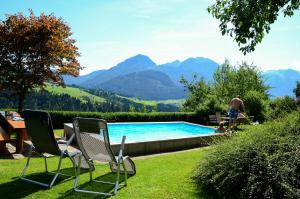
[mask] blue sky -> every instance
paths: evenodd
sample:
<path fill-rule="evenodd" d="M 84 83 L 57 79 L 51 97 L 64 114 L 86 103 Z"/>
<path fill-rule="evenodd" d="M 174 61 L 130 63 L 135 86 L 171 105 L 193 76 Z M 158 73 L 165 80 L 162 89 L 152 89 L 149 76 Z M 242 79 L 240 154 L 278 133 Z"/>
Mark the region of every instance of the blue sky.
<path fill-rule="evenodd" d="M 109 68 L 129 57 L 139 54 L 146 54 L 155 62 L 160 64 L 177 60 L 183 60 L 189 57 L 206 57 L 222 63 L 226 57 L 234 64 L 238 62 L 246 61 L 255 64 L 263 70 L 289 68 L 300 70 L 300 11 L 297 11 L 293 17 L 289 18 L 280 17 L 272 26 L 270 32 L 257 47 L 255 52 L 244 56 L 238 49 L 237 45 L 232 38 L 221 35 L 218 26 L 218 22 L 205 9 L 215 1 L 211 0 L 87 0 L 45 0 L 41 1 L 31 0 L 9 0 L 0 2 L 0 19 L 4 19 L 6 14 L 13 14 L 19 12 L 28 13 L 30 7 L 37 15 L 43 12 L 48 14 L 53 12 L 56 16 L 62 17 L 71 27 L 77 45 L 81 54 L 79 60 L 85 68 L 80 74 L 85 74 L 95 70 Z"/>

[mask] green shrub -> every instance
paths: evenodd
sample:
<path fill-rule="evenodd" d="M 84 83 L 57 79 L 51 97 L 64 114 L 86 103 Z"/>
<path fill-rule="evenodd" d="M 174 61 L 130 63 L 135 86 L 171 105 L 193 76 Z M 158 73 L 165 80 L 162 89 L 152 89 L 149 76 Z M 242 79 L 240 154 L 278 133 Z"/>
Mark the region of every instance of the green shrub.
<path fill-rule="evenodd" d="M 209 115 L 214 114 L 217 112 L 226 113 L 226 109 L 228 108 L 228 105 L 224 104 L 221 103 L 219 99 L 215 96 L 213 95 L 209 95 L 205 101 L 201 104 L 199 104 L 196 108 L 196 113 L 199 115 L 203 115 L 204 117 L 206 122 L 208 122 L 209 119 L 208 118 Z"/>
<path fill-rule="evenodd" d="M 255 91 L 249 91 L 245 96 L 243 100 L 245 100 L 244 101 L 246 112 L 249 116 L 254 116 L 254 121 L 263 121 L 264 119 L 264 117 L 263 113 L 265 108 L 264 107 L 264 103 L 265 95 L 259 92 Z"/>
<path fill-rule="evenodd" d="M 104 119 L 110 122 L 138 122 L 171 121 L 184 121 L 196 123 L 201 123 L 205 122 L 204 116 L 197 114 L 189 112 L 188 113 L 184 112 L 153 112 L 149 113 L 131 112 L 109 112 L 105 113 L 97 112 L 85 112 L 65 111 L 49 111 L 50 115 L 51 115 L 52 121 L 54 128 L 63 128 L 63 123 L 68 123 L 72 122 L 73 118 L 77 117 L 98 118 Z"/>
<path fill-rule="evenodd" d="M 231 138 L 211 147 L 204 158 L 202 158 L 193 177 L 198 186 L 200 192 L 205 193 L 213 198 L 300 198 L 300 113 L 296 112 L 283 119 L 252 127 L 244 132 L 237 134 Z"/>
<path fill-rule="evenodd" d="M 269 104 L 268 111 L 267 109 L 266 116 L 267 120 L 273 120 L 275 119 L 284 117 L 287 114 L 297 109 L 297 107 L 294 98 L 289 96 L 286 96 L 282 97 L 278 97 L 270 101 Z"/>

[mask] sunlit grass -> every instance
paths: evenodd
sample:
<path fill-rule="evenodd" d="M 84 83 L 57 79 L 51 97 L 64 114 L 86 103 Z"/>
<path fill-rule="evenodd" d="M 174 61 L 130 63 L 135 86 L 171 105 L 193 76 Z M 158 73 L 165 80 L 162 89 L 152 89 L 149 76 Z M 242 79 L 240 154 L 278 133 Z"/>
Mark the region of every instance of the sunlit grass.
<path fill-rule="evenodd" d="M 145 105 L 154 106 L 158 104 L 159 103 L 168 104 L 172 104 L 177 106 L 181 106 L 185 101 L 185 99 L 177 99 L 161 100 L 156 100 L 158 101 L 152 100 L 142 100 L 137 98 L 133 98 L 121 96 L 119 96 L 119 97 L 127 99 L 136 103 L 144 104 Z"/>
<path fill-rule="evenodd" d="M 83 102 L 86 102 L 88 97 L 92 102 L 100 102 L 100 103 L 105 101 L 105 99 L 101 97 L 91 94 L 78 88 L 72 87 L 70 87 L 66 86 L 65 88 L 60 86 L 50 85 L 48 84 L 45 89 L 49 92 L 55 94 L 59 95 L 64 94 L 66 94 L 72 97 L 79 99 Z"/>
<path fill-rule="evenodd" d="M 128 179 L 128 186 L 119 190 L 117 195 L 112 198 L 150 198 L 162 199 L 175 198 L 201 198 L 201 196 L 197 195 L 197 191 L 190 177 L 200 159 L 205 151 L 205 149 L 194 150 L 156 156 L 143 157 L 134 160 L 136 164 L 137 174 Z M 52 189 L 45 189 L 33 184 L 19 180 L 18 177 L 26 163 L 26 159 L 16 160 L 12 160 L 0 159 L 0 196 L 5 196 L 5 198 L 72 198 L 96 198 L 92 195 L 72 192 L 73 179 L 62 178 L 56 183 Z M 32 158 L 31 165 L 28 174 L 41 180 L 45 181 L 50 180 L 41 172 L 44 172 L 44 163 L 42 158 Z M 96 191 L 102 191 L 109 188 L 98 184 L 89 183 L 89 175 L 86 173 L 80 177 L 80 186 Z M 108 165 L 97 165 L 94 177 L 100 176 L 100 179 L 108 178 L 113 180 L 116 175 L 106 175 L 109 171 Z M 67 158 L 63 163 L 63 170 L 67 170 L 69 173 L 73 173 L 72 164 Z M 58 158 L 52 158 L 48 161 L 50 170 L 55 170 Z"/>

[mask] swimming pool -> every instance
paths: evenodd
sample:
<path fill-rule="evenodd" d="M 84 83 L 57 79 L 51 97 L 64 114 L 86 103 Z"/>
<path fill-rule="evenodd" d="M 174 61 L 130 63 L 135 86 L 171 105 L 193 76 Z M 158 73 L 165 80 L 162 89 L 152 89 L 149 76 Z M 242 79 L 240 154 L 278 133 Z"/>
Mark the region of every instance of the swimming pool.
<path fill-rule="evenodd" d="M 115 154 L 118 154 L 120 149 L 120 144 L 123 134 L 126 138 L 124 153 L 126 155 L 136 156 L 150 154 L 188 149 L 210 145 L 213 141 L 219 137 L 223 136 L 223 134 L 214 133 L 215 128 L 184 122 L 145 122 L 141 123 L 108 123 L 109 134 L 111 145 L 111 147 Z M 73 125 L 70 123 L 64 123 L 64 132 L 67 137 L 70 137 L 73 133 Z"/>
<path fill-rule="evenodd" d="M 108 126 L 110 141 L 113 145 L 114 144 L 120 143 L 122 136 L 126 135 L 126 143 L 143 142 L 149 141 L 164 140 L 192 137 L 209 135 L 214 134 L 214 128 L 189 123 L 185 122 L 147 122 L 145 123 L 109 123 Z"/>

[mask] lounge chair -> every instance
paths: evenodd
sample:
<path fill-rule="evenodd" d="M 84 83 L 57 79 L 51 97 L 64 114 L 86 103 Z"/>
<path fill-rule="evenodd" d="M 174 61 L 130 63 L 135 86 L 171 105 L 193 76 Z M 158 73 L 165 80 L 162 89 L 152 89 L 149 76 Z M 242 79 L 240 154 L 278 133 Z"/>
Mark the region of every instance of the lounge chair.
<path fill-rule="evenodd" d="M 5 116 L 5 112 L 4 111 L 0 111 L 0 125 L 4 131 L 8 132 L 6 133 L 11 133 L 9 132 L 10 128 L 9 130 L 9 124 L 6 119 Z"/>
<path fill-rule="evenodd" d="M 63 174 L 60 170 L 63 157 L 69 157 L 71 160 L 75 169 L 74 168 L 74 172 L 76 172 L 76 167 L 74 158 L 75 156 L 80 157 L 81 152 L 75 149 L 74 147 L 72 151 L 69 151 L 70 148 L 69 145 L 72 139 L 67 142 L 58 143 L 55 138 L 54 134 L 51 120 L 50 115 L 46 112 L 40 111 L 27 110 L 23 111 L 23 115 L 27 131 L 27 132 L 31 138 L 29 153 L 28 157 L 27 162 L 21 174 L 20 179 L 29 182 L 46 187 L 51 188 L 59 175 L 71 176 L 69 175 Z M 56 172 L 53 172 L 54 176 L 49 184 L 36 181 L 24 177 L 26 171 L 29 165 L 31 156 L 33 150 L 39 155 L 44 158 L 45 164 L 45 169 L 48 173 L 47 160 L 47 154 L 58 156 L 60 157 L 58 165 Z"/>
<path fill-rule="evenodd" d="M 121 147 L 119 153 L 117 157 L 113 154 L 110 144 L 107 125 L 106 121 L 98 119 L 86 118 L 74 118 L 73 123 L 74 129 L 76 142 L 78 146 L 82 153 L 82 156 L 80 156 L 76 174 L 76 179 L 74 185 L 74 191 L 95 194 L 99 194 L 107 196 L 111 196 L 116 194 L 118 190 L 120 185 L 127 186 L 127 174 L 135 175 L 136 171 L 134 162 L 127 156 L 123 157 L 124 145 L 126 137 L 123 135 Z M 87 161 L 89 165 L 90 181 L 101 183 L 110 184 L 114 185 L 114 191 L 109 193 L 103 192 L 98 192 L 80 189 L 76 188 L 78 183 L 80 175 L 80 168 L 81 158 L 83 158 Z M 94 180 L 92 176 L 92 172 L 95 169 L 93 160 L 103 162 L 108 162 L 110 165 L 111 171 L 116 173 L 116 180 L 113 182 Z M 122 184 L 119 183 L 120 173 L 124 174 L 125 178 L 125 182 Z"/>

